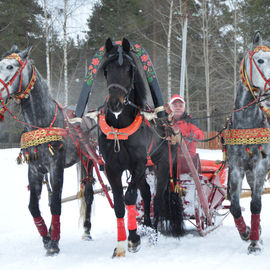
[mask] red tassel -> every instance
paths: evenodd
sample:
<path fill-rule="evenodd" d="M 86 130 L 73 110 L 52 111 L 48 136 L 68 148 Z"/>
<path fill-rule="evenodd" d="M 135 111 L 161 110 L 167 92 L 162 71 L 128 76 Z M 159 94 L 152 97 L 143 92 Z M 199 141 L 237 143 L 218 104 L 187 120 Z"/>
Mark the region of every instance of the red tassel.
<path fill-rule="evenodd" d="M 48 144 L 49 152 L 50 150 L 51 155 L 54 155 L 54 148 L 50 145 L 52 144 Z"/>
<path fill-rule="evenodd" d="M 22 153 L 20 152 L 16 160 L 17 160 L 17 164 L 19 165 L 22 164 Z"/>
<path fill-rule="evenodd" d="M 34 151 L 34 160 L 37 160 L 37 148 L 35 148 Z"/>
<path fill-rule="evenodd" d="M 6 110 L 4 107 L 0 110 L 0 121 L 1 123 L 4 119 L 4 114 Z"/>
<path fill-rule="evenodd" d="M 175 188 L 174 181 L 173 179 L 170 179 L 170 191 L 173 192 Z"/>
<path fill-rule="evenodd" d="M 117 218 L 117 227 L 118 239 L 116 240 L 121 241 L 125 241 L 127 239 L 125 227 L 124 220 L 124 218 Z"/>
<path fill-rule="evenodd" d="M 249 157 L 251 157 L 253 153 L 252 152 L 248 147 L 246 147 L 246 151 Z"/>
<path fill-rule="evenodd" d="M 151 167 L 155 165 L 154 164 L 152 161 L 150 156 L 148 154 L 147 159 L 146 167 L 147 165 L 147 167 Z"/>
<path fill-rule="evenodd" d="M 29 153 L 30 152 L 26 151 L 24 156 L 25 158 L 25 162 L 28 163 L 30 162 L 30 158 Z"/>

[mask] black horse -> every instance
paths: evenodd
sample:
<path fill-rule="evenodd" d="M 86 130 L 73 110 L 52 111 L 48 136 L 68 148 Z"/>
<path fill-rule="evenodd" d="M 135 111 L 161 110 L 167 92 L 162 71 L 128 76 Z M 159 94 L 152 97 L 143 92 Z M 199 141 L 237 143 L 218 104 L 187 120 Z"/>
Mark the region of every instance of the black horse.
<path fill-rule="evenodd" d="M 105 168 L 109 182 L 112 188 L 114 203 L 114 208 L 117 219 L 118 237 L 118 244 L 114 251 L 113 256 L 125 256 L 125 250 L 124 244 L 126 239 L 126 234 L 124 222 L 125 206 L 128 212 L 128 250 L 135 253 L 140 247 L 140 237 L 137 233 L 136 214 L 135 206 L 137 197 L 137 190 L 139 187 L 144 203 L 144 224 L 151 227 L 150 212 L 150 204 L 151 198 L 150 189 L 145 180 L 145 174 L 148 152 L 151 147 L 153 153 L 151 157 L 156 167 L 157 184 L 156 195 L 154 201 L 154 228 L 157 230 L 159 219 L 164 203 L 164 194 L 168 188 L 169 172 L 169 152 L 165 129 L 159 125 L 156 131 L 152 126 L 148 125 L 140 113 L 145 108 L 146 94 L 146 88 L 144 83 L 134 56 L 130 51 L 131 46 L 128 40 L 124 38 L 121 45 L 114 45 L 110 39 L 106 40 L 104 61 L 102 66 L 107 83 L 108 96 L 104 107 L 99 117 L 99 126 L 100 130 L 99 141 L 100 150 L 105 161 Z M 121 177 L 124 170 L 130 170 L 131 178 L 128 187 L 124 197 Z M 175 228 L 179 236 L 183 233 L 183 219 L 180 202 L 178 210 L 179 219 Z M 172 151 L 174 160 L 176 152 Z"/>
<path fill-rule="evenodd" d="M 61 197 L 63 182 L 63 177 L 64 169 L 80 161 L 78 150 L 76 144 L 77 139 L 76 134 L 70 126 L 68 122 L 62 107 L 50 96 L 46 82 L 39 73 L 31 60 L 28 59 L 30 48 L 20 52 L 16 46 L 13 46 L 0 62 L 0 82 L 2 86 L 0 94 L 1 102 L 3 106 L 2 113 L 7 110 L 12 114 L 5 105 L 9 99 L 13 99 L 20 104 L 24 121 L 25 129 L 21 139 L 22 150 L 25 160 L 29 163 L 28 172 L 30 195 L 29 209 L 34 219 L 34 222 L 41 236 L 48 255 L 57 254 L 59 250 L 61 203 Z M 39 202 L 44 178 L 47 173 L 50 175 L 50 184 L 51 188 L 50 201 L 50 206 L 52 217 L 50 229 L 49 231 L 40 213 Z M 91 181 L 85 181 L 84 195 L 87 209 L 84 222 L 85 234 L 85 238 L 91 239 L 90 232 L 91 224 L 90 219 L 93 196 L 93 189 Z M 82 179 L 86 180 L 88 176 L 91 176 L 91 165 L 88 164 L 82 171 Z M 88 160 L 83 160 L 86 165 Z"/>
<path fill-rule="evenodd" d="M 259 32 L 257 32 L 254 37 L 252 48 L 244 58 L 241 67 L 241 75 L 242 81 L 239 85 L 235 105 L 235 111 L 232 115 L 231 122 L 228 130 L 224 133 L 224 137 L 227 150 L 227 159 L 229 167 L 228 193 L 231 203 L 230 210 L 233 216 L 237 228 L 242 239 L 247 241 L 250 240 L 250 244 L 248 248 L 248 253 L 255 253 L 261 251 L 260 230 L 261 197 L 266 176 L 269 169 L 270 146 L 269 119 L 270 112 L 269 109 L 269 102 L 265 98 L 268 94 L 270 87 L 269 79 L 270 77 L 270 68 L 269 64 L 270 58 L 270 42 L 262 40 Z M 245 175 L 252 192 L 252 197 L 250 206 L 251 212 L 251 228 L 247 226 L 242 216 L 240 204 L 240 197 L 242 182 Z"/>

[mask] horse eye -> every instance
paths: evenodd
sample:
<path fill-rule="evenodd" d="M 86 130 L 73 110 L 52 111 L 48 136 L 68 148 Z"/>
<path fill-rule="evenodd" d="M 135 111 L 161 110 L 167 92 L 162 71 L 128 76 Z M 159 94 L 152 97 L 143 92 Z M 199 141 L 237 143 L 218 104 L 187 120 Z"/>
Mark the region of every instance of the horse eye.
<path fill-rule="evenodd" d="M 264 60 L 263 59 L 259 59 L 258 62 L 259 64 L 263 64 L 264 62 Z"/>
<path fill-rule="evenodd" d="M 6 68 L 9 70 L 12 70 L 13 68 L 13 66 L 12 65 L 8 65 Z"/>

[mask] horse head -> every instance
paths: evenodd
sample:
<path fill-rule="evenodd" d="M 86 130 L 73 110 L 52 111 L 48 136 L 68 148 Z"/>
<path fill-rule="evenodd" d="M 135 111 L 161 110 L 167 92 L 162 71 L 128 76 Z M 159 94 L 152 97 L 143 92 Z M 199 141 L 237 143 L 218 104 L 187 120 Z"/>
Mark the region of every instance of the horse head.
<path fill-rule="evenodd" d="M 20 52 L 18 48 L 15 44 L 3 57 L 3 58 L 0 62 L 0 95 L 1 101 L 4 102 L 11 97 L 19 98 L 23 95 L 24 98 L 27 93 L 24 94 L 25 90 L 28 86 L 31 80 L 31 76 L 33 76 L 33 72 L 32 65 L 28 61 L 29 53 L 32 48 L 28 48 Z"/>
<path fill-rule="evenodd" d="M 254 36 L 252 46 L 251 44 L 251 49 L 245 57 L 242 62 L 241 74 L 243 82 L 248 88 L 252 88 L 254 92 L 255 96 L 259 96 L 270 89 L 270 42 L 262 39 L 261 35 L 259 31 L 257 31 Z"/>
<path fill-rule="evenodd" d="M 105 44 L 106 54 L 105 52 L 104 63 L 102 66 L 104 73 L 105 78 L 107 82 L 107 86 L 109 97 L 107 101 L 109 110 L 114 113 L 121 113 L 124 108 L 128 103 L 130 99 L 133 99 L 132 102 L 138 103 L 137 106 L 141 106 L 142 101 L 143 97 L 143 89 L 140 89 L 140 93 L 137 90 L 137 98 L 140 94 L 141 96 L 142 97 L 135 99 L 136 93 L 130 93 L 134 90 L 139 87 L 137 85 L 140 80 L 138 77 L 137 67 L 134 59 L 130 51 L 131 50 L 131 46 L 128 40 L 125 37 L 122 42 L 122 45 L 118 44 L 113 44 L 110 38 L 108 38 Z"/>

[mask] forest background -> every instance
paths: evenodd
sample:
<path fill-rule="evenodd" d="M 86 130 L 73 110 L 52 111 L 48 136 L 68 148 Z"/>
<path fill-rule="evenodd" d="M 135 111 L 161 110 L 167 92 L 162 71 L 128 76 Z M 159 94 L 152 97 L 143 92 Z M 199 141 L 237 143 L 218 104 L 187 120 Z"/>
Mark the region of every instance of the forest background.
<path fill-rule="evenodd" d="M 14 43 L 21 49 L 32 46 L 31 55 L 39 71 L 49 84 L 52 96 L 61 103 L 65 105 L 76 105 L 86 73 L 94 53 L 104 44 L 105 40 L 109 37 L 116 41 L 126 37 L 132 42 L 142 45 L 148 52 L 155 68 L 162 91 L 164 101 L 167 102 L 174 93 L 179 93 L 184 20 L 187 16 L 188 23 L 185 82 L 185 97 L 189 112 L 204 131 L 217 131 L 221 129 L 233 108 L 239 77 L 239 66 L 243 56 L 248 50 L 255 31 L 260 30 L 264 38 L 269 37 L 270 5 L 268 0 L 135 0 L 30 0 L 0 0 L 0 56 L 9 50 Z M 11 121 L 11 117 L 6 114 L 4 122 L 0 123 L 0 143 L 18 144 L 23 127 L 15 121 Z M 104 103 L 105 93 L 101 91 L 102 86 L 97 83 L 91 95 L 89 106 L 93 109 Z M 15 103 L 10 105 L 10 109 L 20 117 L 19 107 Z M 87 18 L 86 26 L 82 28 L 82 21 Z"/>

